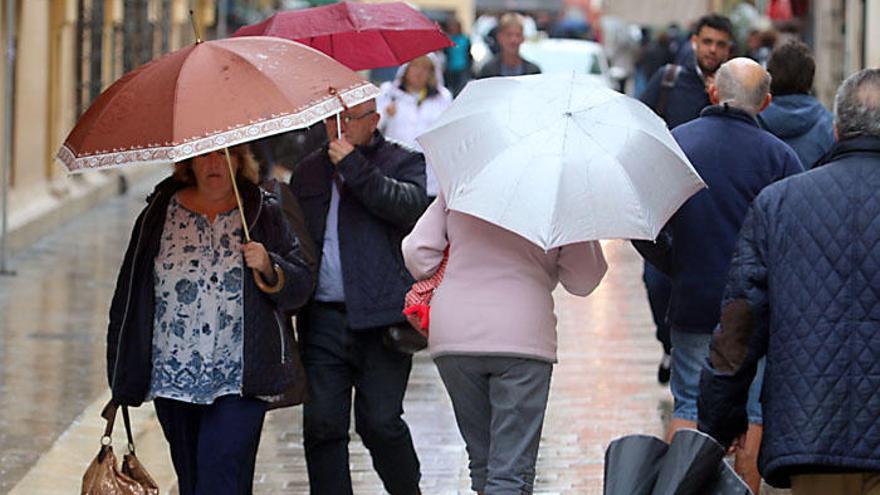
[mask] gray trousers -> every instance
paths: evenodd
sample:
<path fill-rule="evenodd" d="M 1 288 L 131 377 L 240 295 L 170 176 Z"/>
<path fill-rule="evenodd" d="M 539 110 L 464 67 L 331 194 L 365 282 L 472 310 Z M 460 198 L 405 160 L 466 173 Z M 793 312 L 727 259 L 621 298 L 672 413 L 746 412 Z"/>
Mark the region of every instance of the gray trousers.
<path fill-rule="evenodd" d="M 519 495 L 532 493 L 535 474 L 535 467 L 552 371 L 552 363 L 533 359 L 495 356 L 445 355 L 434 359 L 452 402 L 457 423 L 467 448 L 472 490 L 489 495 Z"/>

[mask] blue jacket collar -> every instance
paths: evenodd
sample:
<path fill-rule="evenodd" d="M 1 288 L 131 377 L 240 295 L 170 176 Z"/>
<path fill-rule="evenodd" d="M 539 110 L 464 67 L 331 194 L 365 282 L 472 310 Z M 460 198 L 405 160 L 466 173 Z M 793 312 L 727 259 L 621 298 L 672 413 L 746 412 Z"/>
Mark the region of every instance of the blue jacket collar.
<path fill-rule="evenodd" d="M 756 127 L 759 127 L 754 117 L 746 111 L 736 108 L 725 103 L 720 105 L 713 105 L 705 108 L 700 112 L 700 117 L 716 116 L 740 120 L 748 123 Z"/>
<path fill-rule="evenodd" d="M 880 136 L 859 135 L 859 136 L 851 137 L 838 142 L 833 147 L 830 154 L 832 160 L 837 158 L 840 154 L 855 152 L 861 152 L 880 153 Z"/>

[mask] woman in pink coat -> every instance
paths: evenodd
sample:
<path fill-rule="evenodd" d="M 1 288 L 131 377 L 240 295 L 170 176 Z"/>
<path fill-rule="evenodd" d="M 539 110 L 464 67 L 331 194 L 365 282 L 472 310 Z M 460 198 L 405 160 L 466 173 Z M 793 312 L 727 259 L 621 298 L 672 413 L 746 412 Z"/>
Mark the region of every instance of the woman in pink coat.
<path fill-rule="evenodd" d="M 552 292 L 559 282 L 572 294 L 586 296 L 597 287 L 607 268 L 599 242 L 576 243 L 547 251 L 514 233 L 469 215 L 447 209 L 442 194 L 427 210 L 403 242 L 403 253 L 407 268 L 418 281 L 430 277 L 441 263 L 447 244 L 450 250 L 445 275 L 431 300 L 429 348 L 451 400 L 460 431 L 466 443 L 473 490 L 482 494 L 531 494 L 533 486 L 536 460 L 553 365 L 556 361 L 556 322 Z"/>

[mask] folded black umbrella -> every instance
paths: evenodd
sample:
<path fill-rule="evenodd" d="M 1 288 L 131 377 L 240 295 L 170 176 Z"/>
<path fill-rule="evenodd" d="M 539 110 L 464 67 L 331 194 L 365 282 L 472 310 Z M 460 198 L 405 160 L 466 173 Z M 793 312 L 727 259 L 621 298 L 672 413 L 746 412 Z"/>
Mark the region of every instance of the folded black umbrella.
<path fill-rule="evenodd" d="M 669 447 L 666 443 L 655 437 L 644 435 L 632 435 L 613 440 L 607 449 L 605 457 L 604 494 L 609 495 L 650 495 L 659 473 L 661 462 Z"/>
<path fill-rule="evenodd" d="M 633 435 L 617 439 L 609 445 L 606 454 L 604 495 L 751 495 L 749 488 L 723 460 L 725 449 L 709 436 L 695 430 L 679 430 L 669 445 L 653 436 Z"/>

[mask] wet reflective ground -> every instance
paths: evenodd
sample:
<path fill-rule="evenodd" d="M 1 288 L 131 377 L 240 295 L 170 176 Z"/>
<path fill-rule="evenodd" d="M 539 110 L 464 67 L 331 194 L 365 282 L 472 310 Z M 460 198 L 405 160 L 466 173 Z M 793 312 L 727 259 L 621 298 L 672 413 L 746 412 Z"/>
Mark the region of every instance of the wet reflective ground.
<path fill-rule="evenodd" d="M 143 206 L 150 182 L 125 195 L 109 201 L 59 229 L 24 252 L 17 253 L 10 262 L 17 276 L 0 278 L 0 493 L 6 493 L 88 404 L 106 387 L 105 343 L 107 312 L 117 273 L 136 213 Z"/>

